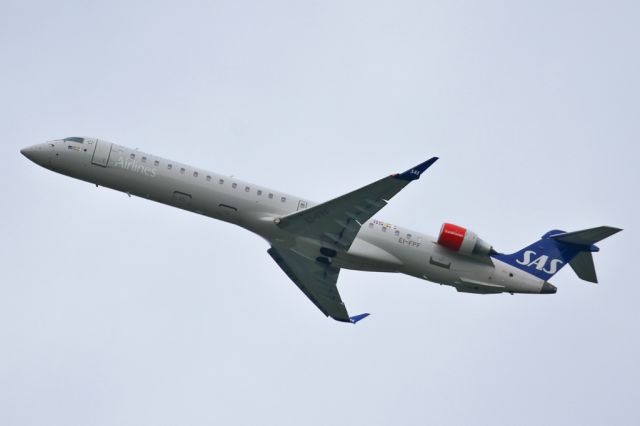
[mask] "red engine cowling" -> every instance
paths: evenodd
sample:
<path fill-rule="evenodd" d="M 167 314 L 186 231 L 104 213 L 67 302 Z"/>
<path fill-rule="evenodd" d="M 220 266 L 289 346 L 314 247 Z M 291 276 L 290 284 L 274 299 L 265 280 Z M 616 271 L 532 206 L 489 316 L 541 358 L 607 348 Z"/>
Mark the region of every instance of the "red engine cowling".
<path fill-rule="evenodd" d="M 464 228 L 450 223 L 444 223 L 441 229 L 438 240 L 438 244 L 439 244 L 461 254 L 474 255 L 488 255 L 494 253 L 492 246 L 481 239 L 475 233 Z"/>

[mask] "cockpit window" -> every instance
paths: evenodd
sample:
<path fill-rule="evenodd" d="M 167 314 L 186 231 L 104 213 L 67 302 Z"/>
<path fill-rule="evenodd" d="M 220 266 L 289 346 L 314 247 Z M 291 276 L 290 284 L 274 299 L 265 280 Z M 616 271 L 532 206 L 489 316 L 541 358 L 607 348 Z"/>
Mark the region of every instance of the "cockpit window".
<path fill-rule="evenodd" d="M 68 137 L 64 139 L 64 141 L 69 142 L 84 143 L 84 138 L 78 137 Z"/>

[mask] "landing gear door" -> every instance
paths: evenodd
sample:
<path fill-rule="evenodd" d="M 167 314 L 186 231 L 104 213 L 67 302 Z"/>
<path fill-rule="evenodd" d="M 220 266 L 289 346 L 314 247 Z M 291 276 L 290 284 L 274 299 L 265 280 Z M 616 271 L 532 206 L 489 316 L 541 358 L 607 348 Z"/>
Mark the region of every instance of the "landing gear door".
<path fill-rule="evenodd" d="M 99 165 L 97 166 L 107 167 L 108 162 L 112 147 L 112 144 L 108 142 L 100 140 L 96 140 L 94 153 L 92 159 L 92 164 Z"/>

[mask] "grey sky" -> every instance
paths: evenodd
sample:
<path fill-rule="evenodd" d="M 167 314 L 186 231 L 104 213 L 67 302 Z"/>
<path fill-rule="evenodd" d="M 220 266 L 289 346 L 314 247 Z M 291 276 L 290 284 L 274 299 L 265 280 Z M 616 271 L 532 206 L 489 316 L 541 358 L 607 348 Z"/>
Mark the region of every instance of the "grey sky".
<path fill-rule="evenodd" d="M 640 329 L 637 262 L 640 107 L 639 5 L 634 1 L 440 2 L 246 2 L 2 1 L 0 7 L 0 103 L 3 167 L 0 259 L 4 273 L 0 285 L 0 425 L 194 425 L 217 424 L 320 425 L 439 425 L 638 424 Z M 374 314 L 355 327 L 325 319 L 267 256 L 265 241 L 230 225 L 76 181 L 36 166 L 19 154 L 20 147 L 70 135 L 90 135 L 320 201 L 324 201 L 437 154 L 441 159 L 424 177 L 397 196 L 379 215 L 388 221 L 435 234 L 444 220 L 470 227 L 501 251 L 516 251 L 552 228 L 575 230 L 598 225 L 620 226 L 626 230 L 603 243 L 595 259 L 601 285 L 582 283 L 568 267 L 552 279 L 559 292 L 552 296 L 469 295 L 400 275 L 342 272 L 339 287 L 350 312 Z"/>

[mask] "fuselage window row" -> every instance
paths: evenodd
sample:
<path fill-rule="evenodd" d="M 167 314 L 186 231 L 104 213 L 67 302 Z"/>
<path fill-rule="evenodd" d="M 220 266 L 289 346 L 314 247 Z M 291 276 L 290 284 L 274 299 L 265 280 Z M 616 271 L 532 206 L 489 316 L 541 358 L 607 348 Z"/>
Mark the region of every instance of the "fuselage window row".
<path fill-rule="evenodd" d="M 264 192 L 263 190 L 256 190 L 256 196 L 262 196 Z M 173 164 L 167 162 L 167 170 L 173 170 Z M 211 182 L 214 178 L 210 175 L 206 175 L 206 181 Z M 186 174 L 186 168 L 182 167 L 179 170 L 180 174 Z M 270 199 L 274 199 L 274 193 L 264 194 Z M 193 175 L 194 179 L 199 177 L 199 172 L 194 170 Z M 221 178 L 217 180 L 220 185 L 224 185 L 225 179 Z M 153 161 L 154 166 L 160 166 L 160 162 L 158 159 Z M 252 189 L 248 186 L 245 186 L 245 192 L 249 193 Z M 148 157 L 143 156 L 139 159 L 143 162 L 147 161 Z M 235 181 L 232 185 L 232 189 L 237 189 L 238 185 Z M 285 203 L 286 201 L 286 197 L 280 197 L 280 202 Z M 135 153 L 131 153 L 130 156 L 131 159 L 135 159 Z"/>

